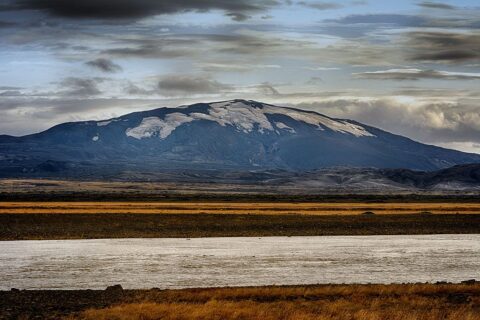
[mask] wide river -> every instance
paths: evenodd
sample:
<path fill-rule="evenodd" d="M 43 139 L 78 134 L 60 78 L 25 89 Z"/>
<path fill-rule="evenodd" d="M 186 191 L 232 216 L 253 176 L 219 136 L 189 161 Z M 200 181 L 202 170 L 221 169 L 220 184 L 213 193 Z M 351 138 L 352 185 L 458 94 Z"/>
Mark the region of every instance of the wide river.
<path fill-rule="evenodd" d="M 109 285 L 120 284 L 125 288 L 169 288 L 287 284 L 346 283 L 388 283 L 449 281 L 454 282 L 474 278 L 480 279 L 480 235 L 425 235 L 419 236 L 352 236 L 228 238 L 168 239 L 114 239 L 92 240 L 28 241 L 0 241 L 0 290 L 6 290 L 13 287 L 21 289 L 102 289 Z"/>

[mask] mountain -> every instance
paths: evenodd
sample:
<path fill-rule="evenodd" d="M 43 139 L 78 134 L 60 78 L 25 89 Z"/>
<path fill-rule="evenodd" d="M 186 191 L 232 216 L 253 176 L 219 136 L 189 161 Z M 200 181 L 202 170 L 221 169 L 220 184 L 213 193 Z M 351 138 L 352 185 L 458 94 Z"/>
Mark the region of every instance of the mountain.
<path fill-rule="evenodd" d="M 412 186 L 418 188 L 454 189 L 459 189 L 475 187 L 480 189 L 480 164 L 470 164 L 466 165 L 460 165 L 445 169 L 431 172 L 415 171 L 403 169 L 394 169 L 382 171 L 383 176 L 390 180 L 406 186 Z"/>
<path fill-rule="evenodd" d="M 331 118 L 315 112 L 283 107 L 247 100 L 234 100 L 214 103 L 201 103 L 173 108 L 165 108 L 133 113 L 109 120 L 76 122 L 60 124 L 40 133 L 20 137 L 0 136 L 0 177 L 43 177 L 47 176 L 93 178 L 100 179 L 122 175 L 134 177 L 140 173 L 155 173 L 171 170 L 218 170 L 222 171 L 281 170 L 300 172 L 336 167 L 391 168 L 431 171 L 467 163 L 480 163 L 480 155 L 461 152 L 419 143 L 407 138 L 350 120 Z"/>

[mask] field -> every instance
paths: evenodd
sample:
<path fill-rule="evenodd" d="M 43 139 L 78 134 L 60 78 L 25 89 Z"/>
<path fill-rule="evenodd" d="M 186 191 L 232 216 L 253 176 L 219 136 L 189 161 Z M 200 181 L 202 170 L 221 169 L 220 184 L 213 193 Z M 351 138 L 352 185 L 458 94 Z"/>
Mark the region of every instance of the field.
<path fill-rule="evenodd" d="M 251 214 L 271 215 L 286 214 L 309 215 L 356 215 L 367 212 L 372 212 L 376 214 L 416 214 L 420 213 L 463 214 L 480 214 L 480 203 L 372 203 L 350 202 L 331 203 L 297 202 L 293 203 L 277 202 L 189 202 L 175 201 L 177 202 L 0 202 L 0 214 L 62 214 L 66 213 L 73 214 L 96 214 L 100 213 L 107 214 L 202 214 Z"/>
<path fill-rule="evenodd" d="M 232 202 L 193 202 L 177 201 L 170 202 L 0 202 L 0 240 L 53 239 L 125 238 L 174 237 L 268 236 L 360 235 L 417 234 L 480 233 L 480 203 L 398 203 L 393 202 L 381 203 L 338 203 Z"/>
<path fill-rule="evenodd" d="M 40 318 L 59 319 L 129 319 L 255 319 L 268 320 L 281 319 L 298 320 L 321 319 L 358 319 L 367 320 L 400 319 L 404 320 L 417 319 L 429 320 L 444 319 L 454 319 L 471 320 L 480 318 L 480 284 L 476 282 L 469 284 L 403 284 L 381 285 L 332 285 L 286 286 L 198 289 L 168 290 L 124 290 L 114 287 L 101 291 L 0 291 L 0 318 L 29 319 L 33 314 Z"/>
<path fill-rule="evenodd" d="M 123 202 L 127 201 L 152 202 L 164 201 L 217 202 L 349 202 L 420 202 L 479 203 L 480 191 L 439 191 L 424 189 L 420 190 L 412 189 L 389 191 L 378 189 L 371 190 L 367 189 L 323 188 L 318 189 L 307 186 L 299 187 L 285 181 L 278 181 L 267 184 L 251 181 L 247 183 L 233 183 L 213 181 L 209 182 L 181 181 L 169 182 L 166 176 L 163 182 L 90 181 L 76 181 L 44 179 L 0 179 L 0 201 L 10 202 L 15 201 L 83 201 L 87 202 L 96 201 L 114 201 Z"/>

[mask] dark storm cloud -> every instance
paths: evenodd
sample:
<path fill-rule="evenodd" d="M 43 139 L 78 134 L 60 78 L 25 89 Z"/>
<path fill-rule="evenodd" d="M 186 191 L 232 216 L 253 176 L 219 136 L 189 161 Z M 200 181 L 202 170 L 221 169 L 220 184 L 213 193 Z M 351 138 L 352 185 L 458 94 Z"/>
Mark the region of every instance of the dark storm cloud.
<path fill-rule="evenodd" d="M 93 96 L 101 94 L 101 92 L 98 88 L 98 83 L 103 80 L 95 78 L 94 79 L 88 78 L 84 78 L 70 77 L 63 80 L 60 84 L 63 89 L 61 93 L 65 96 L 80 96 L 84 97 Z"/>
<path fill-rule="evenodd" d="M 55 0 L 16 0 L 10 5 L 10 9 L 20 9 L 43 10 L 55 16 L 71 18 L 104 19 L 138 19 L 156 15 L 169 14 L 192 11 L 199 11 L 220 10 L 237 13 L 260 12 L 278 4 L 276 0 L 262 0 L 258 1 L 250 0 L 179 0 L 175 1 L 155 0 L 87 0 L 77 1 Z"/>
<path fill-rule="evenodd" d="M 467 50 L 450 50 L 446 51 L 443 51 L 431 53 L 421 53 L 416 55 L 412 57 L 412 60 L 435 61 L 457 61 L 468 60 L 478 58 L 478 54 L 474 52 Z"/>
<path fill-rule="evenodd" d="M 342 5 L 334 2 L 323 2 L 319 1 L 313 2 L 308 2 L 302 1 L 297 3 L 300 5 L 319 10 L 324 10 L 339 9 L 343 7 Z"/>
<path fill-rule="evenodd" d="M 224 84 L 215 80 L 208 76 L 202 75 L 183 75 L 173 74 L 163 77 L 158 83 L 158 87 L 162 93 L 173 94 L 185 94 L 208 93 L 218 93 L 233 89 L 230 85 Z"/>
<path fill-rule="evenodd" d="M 411 49 L 413 51 L 409 58 L 414 61 L 427 61 L 450 62 L 460 62 L 480 59 L 480 33 L 457 33 L 435 32 L 413 32 L 408 34 L 408 39 L 407 44 Z"/>
<path fill-rule="evenodd" d="M 93 60 L 86 62 L 88 66 L 92 67 L 104 72 L 111 73 L 117 72 L 122 70 L 122 68 L 117 64 L 116 64 L 110 60 L 105 58 L 100 58 Z"/>
<path fill-rule="evenodd" d="M 429 1 L 425 1 L 420 3 L 419 2 L 418 6 L 431 9 L 437 9 L 450 10 L 454 10 L 455 8 L 456 7 L 443 3 Z"/>
<path fill-rule="evenodd" d="M 411 80 L 432 79 L 455 80 L 471 80 L 480 79 L 480 73 L 460 73 L 430 70 L 408 69 L 392 69 L 388 70 L 369 72 L 355 73 L 353 74 L 354 78 L 361 79 L 389 80 Z"/>

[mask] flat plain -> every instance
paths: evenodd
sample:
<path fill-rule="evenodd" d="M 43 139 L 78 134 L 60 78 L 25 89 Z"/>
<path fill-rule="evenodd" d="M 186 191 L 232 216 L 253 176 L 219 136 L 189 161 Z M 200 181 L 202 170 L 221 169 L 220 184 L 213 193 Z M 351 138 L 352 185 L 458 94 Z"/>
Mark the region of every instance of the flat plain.
<path fill-rule="evenodd" d="M 476 194 L 439 195 L 435 194 L 327 194 L 323 195 L 259 193 L 260 185 L 250 191 L 248 185 L 235 190 L 226 184 L 222 190 L 203 186 L 200 193 L 194 193 L 195 185 L 176 193 L 174 184 L 83 183 L 48 181 L 4 181 L 0 185 L 0 240 L 95 239 L 103 238 L 222 237 L 357 235 L 432 234 L 480 234 L 480 203 Z M 0 291 L 0 319 L 28 319 L 32 317 L 54 319 L 285 319 L 293 320 L 326 319 L 425 319 L 480 319 L 480 288 L 477 281 L 469 284 L 324 285 L 168 290 L 126 290 L 116 287 L 105 290 L 32 291 L 28 290 Z"/>
<path fill-rule="evenodd" d="M 480 233 L 480 204 L 473 202 L 375 202 L 371 203 L 363 202 L 233 202 L 184 201 L 166 202 L 0 202 L 0 240 L 79 239 L 108 238 L 200 237 L 249 236 L 309 236 L 332 235 L 379 235 L 402 234 L 465 234 Z"/>
<path fill-rule="evenodd" d="M 285 214 L 308 215 L 354 215 L 369 212 L 376 214 L 417 214 L 421 213 L 440 214 L 480 214 L 480 203 L 426 203 L 412 202 L 408 203 L 392 202 L 385 203 L 339 202 L 334 203 L 324 202 L 309 202 L 305 203 L 299 202 L 203 202 L 191 201 L 161 202 L 127 202 L 109 201 L 85 202 L 0 202 L 0 214 L 106 214 L 186 214 L 251 214 L 272 215 Z"/>

